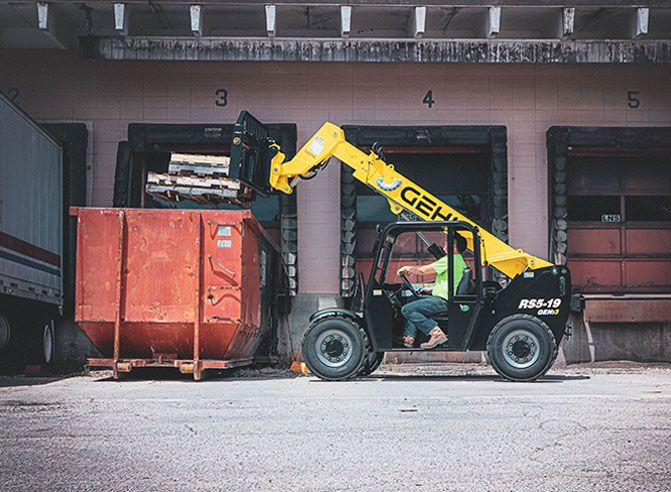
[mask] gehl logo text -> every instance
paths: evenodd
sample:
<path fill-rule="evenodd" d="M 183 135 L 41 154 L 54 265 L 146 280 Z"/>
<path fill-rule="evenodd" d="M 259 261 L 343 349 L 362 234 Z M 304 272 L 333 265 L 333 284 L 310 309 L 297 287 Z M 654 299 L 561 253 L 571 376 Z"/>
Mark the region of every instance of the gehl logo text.
<path fill-rule="evenodd" d="M 439 220 L 447 221 L 454 220 L 459 220 L 459 218 L 450 213 L 443 213 L 443 207 L 439 205 L 436 201 L 420 192 L 420 191 L 410 186 L 406 186 L 401 191 L 400 195 L 402 200 L 422 215 L 432 221 Z"/>

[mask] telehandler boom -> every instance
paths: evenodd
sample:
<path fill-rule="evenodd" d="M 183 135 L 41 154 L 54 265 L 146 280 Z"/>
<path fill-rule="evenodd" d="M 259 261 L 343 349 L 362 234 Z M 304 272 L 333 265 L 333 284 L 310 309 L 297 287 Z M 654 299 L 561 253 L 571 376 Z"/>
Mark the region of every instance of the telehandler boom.
<path fill-rule="evenodd" d="M 402 220 L 388 225 L 378 237 L 373 268 L 366 286 L 361 276 L 358 283 L 359 309 L 327 309 L 312 314 L 302 345 L 304 359 L 312 372 L 324 379 L 338 380 L 371 373 L 378 367 L 385 352 L 408 350 L 399 343 L 404 324 L 401 307 L 419 296 L 412 284 L 401 274 L 402 284 L 389 282 L 387 276 L 395 244 L 403 234 L 417 234 L 427 242 L 424 234 L 441 233 L 446 234 L 450 285 L 447 311 L 434 317 L 439 326 L 449 335 L 448 343 L 433 349 L 450 351 L 487 350 L 494 369 L 505 378 L 518 381 L 533 380 L 546 373 L 556 358 L 559 343 L 571 325 L 567 323 L 571 290 L 570 273 L 565 266 L 556 265 L 511 247 L 395 170 L 393 165 L 385 162 L 381 149 L 374 144 L 368 154 L 346 141 L 343 129 L 331 123 L 325 123 L 289 161 L 264 126 L 244 110 L 234 128 L 230 176 L 241 180 L 261 194 L 267 194 L 275 190 L 290 194 L 302 179 L 310 179 L 324 169 L 332 156 L 352 168 L 354 177 L 386 198 L 392 212 Z M 457 234 L 466 239 L 474 267 L 466 269 L 461 279 L 455 279 L 453 273 L 454 256 L 453 245 Z M 511 279 L 504 285 L 482 278 L 489 266 Z M 428 251 L 437 257 L 436 250 L 429 247 Z"/>
<path fill-rule="evenodd" d="M 354 169 L 354 177 L 387 199 L 392 212 L 396 215 L 408 214 L 417 220 L 434 221 L 460 221 L 475 226 L 472 221 L 396 171 L 393 165 L 385 162 L 375 148 L 368 154 L 346 141 L 342 128 L 327 122 L 308 141 L 291 160 L 285 162 L 285 156 L 276 143 L 271 145 L 277 152 L 271 161 L 269 182 L 272 187 L 284 193 L 290 194 L 301 179 L 313 176 L 324 168 L 332 156 Z M 519 249 L 516 250 L 487 231 L 480 229 L 480 237 L 483 265 L 490 265 L 511 278 L 527 269 L 534 269 L 552 266 L 549 262 L 526 253 Z M 469 242 L 468 249 L 473 251 L 473 245 Z"/>

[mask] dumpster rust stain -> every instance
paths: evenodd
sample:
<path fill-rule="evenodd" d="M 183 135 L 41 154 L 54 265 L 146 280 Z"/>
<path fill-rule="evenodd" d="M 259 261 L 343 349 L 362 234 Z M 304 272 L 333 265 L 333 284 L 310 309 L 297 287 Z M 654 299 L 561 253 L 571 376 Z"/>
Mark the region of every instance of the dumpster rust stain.
<path fill-rule="evenodd" d="M 161 303 L 155 302 L 151 304 L 143 304 L 140 306 L 143 312 L 145 310 L 151 313 L 152 320 L 158 320 L 158 321 L 166 319 L 168 313 L 163 309 Z"/>

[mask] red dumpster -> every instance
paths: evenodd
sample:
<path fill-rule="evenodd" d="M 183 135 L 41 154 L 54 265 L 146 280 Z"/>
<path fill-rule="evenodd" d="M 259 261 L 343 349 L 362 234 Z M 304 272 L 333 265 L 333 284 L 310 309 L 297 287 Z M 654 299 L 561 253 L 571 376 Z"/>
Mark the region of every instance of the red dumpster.
<path fill-rule="evenodd" d="M 88 360 L 91 366 L 112 367 L 115 378 L 135 367 L 176 367 L 200 380 L 202 370 L 210 368 L 228 368 L 252 363 L 260 340 L 269 335 L 273 324 L 272 307 L 278 284 L 278 248 L 266 235 L 262 227 L 249 211 L 108 209 L 80 208 L 72 211 L 78 215 L 76 320 L 105 358 Z"/>

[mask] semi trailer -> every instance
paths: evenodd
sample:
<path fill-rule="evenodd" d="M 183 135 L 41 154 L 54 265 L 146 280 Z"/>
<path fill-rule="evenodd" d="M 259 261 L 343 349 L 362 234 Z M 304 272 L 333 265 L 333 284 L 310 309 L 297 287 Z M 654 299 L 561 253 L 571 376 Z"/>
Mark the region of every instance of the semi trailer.
<path fill-rule="evenodd" d="M 63 283 L 62 250 L 63 246 L 62 169 L 63 152 L 60 143 L 4 95 L 0 94 L 0 359 L 2 365 L 25 364 L 49 364 L 54 356 L 54 326 L 63 309 Z"/>

